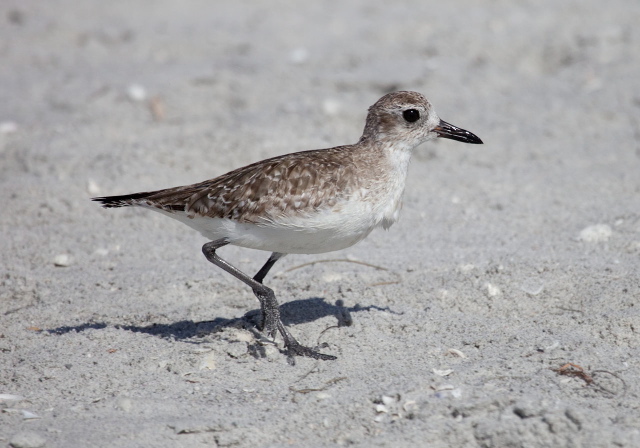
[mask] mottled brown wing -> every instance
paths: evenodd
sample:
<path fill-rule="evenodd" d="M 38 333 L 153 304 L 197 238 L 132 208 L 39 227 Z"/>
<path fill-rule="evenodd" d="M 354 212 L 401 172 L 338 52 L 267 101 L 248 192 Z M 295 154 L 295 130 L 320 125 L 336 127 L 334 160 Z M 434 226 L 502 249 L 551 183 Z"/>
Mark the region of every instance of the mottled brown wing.
<path fill-rule="evenodd" d="M 184 211 L 190 216 L 202 216 L 233 219 L 243 222 L 267 222 L 285 214 L 304 214 L 335 205 L 338 200 L 351 194 L 355 176 L 353 163 L 348 146 L 328 149 L 301 152 L 265 160 L 230 172 L 217 178 L 196 184 L 153 192 L 141 199 L 147 204 L 171 211 Z"/>

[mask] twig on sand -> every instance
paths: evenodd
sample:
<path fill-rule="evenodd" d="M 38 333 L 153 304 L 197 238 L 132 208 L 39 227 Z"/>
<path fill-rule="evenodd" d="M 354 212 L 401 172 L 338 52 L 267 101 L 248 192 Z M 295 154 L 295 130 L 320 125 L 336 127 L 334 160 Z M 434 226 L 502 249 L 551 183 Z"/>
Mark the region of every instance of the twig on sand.
<path fill-rule="evenodd" d="M 612 372 L 605 370 L 595 370 L 591 371 L 591 374 L 587 373 L 581 366 L 573 363 L 567 363 L 556 369 L 550 369 L 561 375 L 577 377 L 583 380 L 588 385 L 592 385 L 603 391 L 614 395 L 618 395 L 618 393 L 603 386 L 593 378 L 598 374 L 607 374 L 613 376 L 621 382 L 625 393 L 628 387 L 625 381 L 618 375 Z"/>
<path fill-rule="evenodd" d="M 294 266 L 277 274 L 276 273 L 276 278 L 283 274 L 305 267 L 310 266 L 321 263 L 346 262 L 358 264 L 365 266 L 374 268 L 378 270 L 388 271 L 388 269 L 384 267 L 361 261 L 345 258 L 341 259 L 326 259 L 313 261 Z"/>
<path fill-rule="evenodd" d="M 576 364 L 571 363 L 567 363 L 557 369 L 550 369 L 561 375 L 577 377 L 585 381 L 586 384 L 589 385 L 593 383 L 593 378 L 585 372 L 583 368 Z"/>
<path fill-rule="evenodd" d="M 336 383 L 347 379 L 347 377 L 337 377 L 332 379 L 325 382 L 324 386 L 316 388 L 310 388 L 296 389 L 291 386 L 290 385 L 289 390 L 296 393 L 305 394 L 313 392 L 317 392 L 326 390 L 330 386 Z"/>

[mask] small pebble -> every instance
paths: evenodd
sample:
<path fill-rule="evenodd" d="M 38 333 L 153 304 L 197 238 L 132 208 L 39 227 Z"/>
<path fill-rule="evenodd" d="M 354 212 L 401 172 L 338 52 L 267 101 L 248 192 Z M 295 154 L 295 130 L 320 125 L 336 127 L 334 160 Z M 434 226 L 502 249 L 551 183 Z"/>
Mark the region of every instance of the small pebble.
<path fill-rule="evenodd" d="M 71 257 L 67 254 L 58 254 L 54 259 L 54 265 L 58 267 L 66 267 L 70 266 L 71 262 Z"/>
<path fill-rule="evenodd" d="M 486 294 L 490 297 L 496 297 L 501 295 L 501 289 L 497 286 L 488 282 L 486 283 L 485 284 Z"/>
<path fill-rule="evenodd" d="M 94 251 L 95 256 L 96 255 L 101 256 L 105 256 L 109 254 L 109 250 L 105 248 L 99 248 Z"/>
<path fill-rule="evenodd" d="M 203 357 L 200 363 L 199 369 L 202 370 L 212 370 L 216 368 L 215 355 L 214 353 L 209 353 L 204 356 Z"/>
<path fill-rule="evenodd" d="M 44 446 L 47 440 L 39 434 L 35 432 L 29 431 L 24 431 L 16 434 L 10 439 L 9 445 L 14 448 L 39 448 Z"/>
<path fill-rule="evenodd" d="M 403 410 L 406 412 L 412 412 L 418 409 L 418 406 L 416 401 L 412 400 L 409 400 L 405 402 L 403 406 Z"/>
<path fill-rule="evenodd" d="M 460 398 L 462 395 L 462 390 L 460 389 L 455 389 L 451 390 L 451 395 L 455 398 Z"/>
<path fill-rule="evenodd" d="M 130 398 L 126 397 L 121 397 L 117 399 L 116 406 L 120 409 L 126 413 L 128 413 L 132 410 L 133 404 L 132 400 Z"/>
<path fill-rule="evenodd" d="M 307 61 L 309 57 L 309 52 L 304 48 L 300 47 L 300 48 L 295 49 L 290 53 L 289 58 L 290 62 L 294 64 L 301 64 Z"/>
<path fill-rule="evenodd" d="M 394 397 L 384 395 L 382 396 L 381 397 L 381 402 L 386 406 L 390 406 L 397 401 L 396 400 Z"/>
<path fill-rule="evenodd" d="M 439 370 L 434 368 L 433 371 L 433 373 L 439 376 L 447 376 L 454 372 L 455 371 L 451 369 Z"/>
<path fill-rule="evenodd" d="M 540 294 L 544 289 L 544 283 L 539 281 L 535 279 L 527 279 L 521 284 L 520 289 L 526 293 L 532 296 L 536 296 Z"/>
<path fill-rule="evenodd" d="M 341 273 L 335 272 L 330 272 L 323 275 L 322 278 L 323 283 L 327 283 L 336 282 L 343 280 L 343 276 Z"/>
<path fill-rule="evenodd" d="M 7 134 L 16 132 L 18 129 L 18 124 L 12 121 L 3 121 L 5 122 L 0 122 L 0 134 Z"/>
<path fill-rule="evenodd" d="M 595 243 L 608 241 L 612 234 L 612 230 L 610 226 L 605 224 L 597 224 L 586 227 L 582 230 L 579 235 L 579 240 L 587 242 L 591 242 Z"/>
<path fill-rule="evenodd" d="M 97 183 L 93 180 L 89 180 L 87 184 L 87 192 L 91 195 L 96 195 L 100 194 L 100 188 Z"/>
<path fill-rule="evenodd" d="M 340 111 L 341 107 L 341 103 L 339 101 L 332 99 L 325 99 L 322 104 L 322 108 L 324 113 L 328 116 L 333 116 L 337 115 Z"/>
<path fill-rule="evenodd" d="M 143 101 L 147 98 L 147 94 L 146 89 L 142 86 L 138 84 L 130 84 L 127 89 L 127 96 L 133 101 L 139 102 Z"/>
<path fill-rule="evenodd" d="M 388 409 L 385 405 L 381 404 L 377 404 L 375 408 L 376 412 L 379 413 L 388 413 Z"/>

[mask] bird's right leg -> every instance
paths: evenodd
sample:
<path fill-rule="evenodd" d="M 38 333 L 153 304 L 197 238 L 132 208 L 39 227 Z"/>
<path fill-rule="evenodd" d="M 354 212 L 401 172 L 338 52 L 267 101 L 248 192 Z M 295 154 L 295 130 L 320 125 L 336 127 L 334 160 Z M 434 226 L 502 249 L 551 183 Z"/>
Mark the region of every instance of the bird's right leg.
<path fill-rule="evenodd" d="M 253 291 L 261 305 L 261 321 L 258 327 L 260 331 L 266 330 L 267 334 L 273 337 L 278 330 L 279 312 L 279 305 L 275 299 L 275 295 L 271 301 L 270 296 L 265 296 L 260 289 L 253 288 Z M 253 278 L 253 280 L 261 284 L 263 283 L 264 278 L 276 262 L 286 254 L 275 252 L 273 252 L 267 261 Z"/>

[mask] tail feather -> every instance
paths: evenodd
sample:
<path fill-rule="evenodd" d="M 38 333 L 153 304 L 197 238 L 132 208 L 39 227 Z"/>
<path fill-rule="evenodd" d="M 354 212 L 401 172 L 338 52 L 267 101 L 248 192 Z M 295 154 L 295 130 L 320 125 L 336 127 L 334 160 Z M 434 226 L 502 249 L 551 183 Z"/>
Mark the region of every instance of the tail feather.
<path fill-rule="evenodd" d="M 104 208 L 113 208 L 137 205 L 140 201 L 145 199 L 157 192 L 143 192 L 139 193 L 117 196 L 97 197 L 91 198 L 91 200 L 101 203 Z"/>

